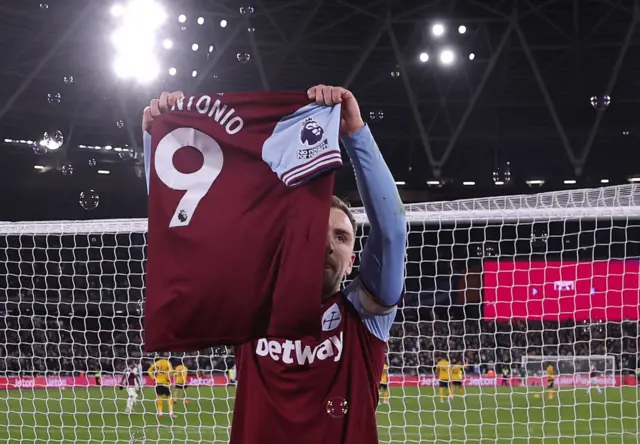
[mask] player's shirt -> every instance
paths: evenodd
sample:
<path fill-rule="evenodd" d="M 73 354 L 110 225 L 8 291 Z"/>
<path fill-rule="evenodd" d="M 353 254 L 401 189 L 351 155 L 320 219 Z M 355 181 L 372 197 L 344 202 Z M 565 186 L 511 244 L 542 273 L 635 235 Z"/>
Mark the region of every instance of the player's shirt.
<path fill-rule="evenodd" d="M 154 121 L 153 134 L 144 138 L 149 196 L 148 260 L 145 317 L 145 342 L 147 351 L 190 351 L 217 345 L 236 344 L 266 336 L 300 337 L 321 334 L 316 320 L 321 316 L 322 272 L 325 253 L 326 231 L 334 180 L 333 170 L 342 165 L 338 140 L 341 107 L 326 107 L 310 103 L 305 93 L 230 93 L 185 98 L 177 103 L 173 110 Z M 299 298 L 301 294 L 318 296 Z"/>
<path fill-rule="evenodd" d="M 171 363 L 165 359 L 160 359 L 150 366 L 148 373 L 151 378 L 154 379 L 157 385 L 170 385 L 170 378 L 173 371 Z"/>
<path fill-rule="evenodd" d="M 456 381 L 461 381 L 463 378 L 463 367 L 460 365 L 456 364 L 452 366 L 451 365 L 450 374 L 451 380 Z"/>
<path fill-rule="evenodd" d="M 549 382 L 553 382 L 554 378 L 554 371 L 552 366 L 548 366 L 546 370 L 548 383 Z"/>
<path fill-rule="evenodd" d="M 380 383 L 385 385 L 388 384 L 388 370 L 389 366 L 385 363 L 383 367 L 382 375 L 381 378 Z"/>
<path fill-rule="evenodd" d="M 590 377 L 593 378 L 597 378 L 598 374 L 596 371 L 591 371 L 590 373 Z"/>
<path fill-rule="evenodd" d="M 384 316 L 368 316 L 363 313 L 359 298 L 362 288 L 357 279 L 344 290 L 323 303 L 321 316 L 322 336 L 319 341 L 310 336 L 297 341 L 275 338 L 262 339 L 235 347 L 239 383 L 236 395 L 231 436 L 231 444 L 260 444 L 264 443 L 293 444 L 303 443 L 308 444 L 370 444 L 378 442 L 375 412 L 377 405 L 389 330 L 395 316 L 395 308 Z"/>
<path fill-rule="evenodd" d="M 123 375 L 121 383 L 122 384 L 128 387 L 140 387 L 141 385 L 140 376 L 137 367 L 127 367 Z"/>
<path fill-rule="evenodd" d="M 174 368 L 173 373 L 175 376 L 175 384 L 178 385 L 185 385 L 187 380 L 188 374 L 188 368 L 184 365 L 180 364 Z"/>
<path fill-rule="evenodd" d="M 438 375 L 439 380 L 442 381 L 449 381 L 450 377 L 450 364 L 448 360 L 440 359 L 442 360 L 437 361 L 436 366 L 436 371 Z"/>

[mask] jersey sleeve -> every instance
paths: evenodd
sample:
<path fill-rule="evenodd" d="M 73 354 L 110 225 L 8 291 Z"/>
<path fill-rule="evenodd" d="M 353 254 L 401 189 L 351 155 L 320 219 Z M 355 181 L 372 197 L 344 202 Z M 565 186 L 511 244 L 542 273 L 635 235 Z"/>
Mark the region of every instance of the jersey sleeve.
<path fill-rule="evenodd" d="M 393 307 L 383 315 L 370 314 L 362 305 L 362 299 L 365 291 L 358 277 L 357 278 L 345 288 L 344 293 L 351 304 L 359 314 L 363 322 L 371 334 L 381 340 L 386 342 L 389 338 L 390 334 L 390 330 L 395 319 L 397 311 L 397 306 Z"/>
<path fill-rule="evenodd" d="M 292 187 L 299 185 L 320 174 L 341 167 L 342 163 L 339 146 L 340 104 L 332 107 L 310 104 L 283 118 L 276 125 L 272 133 L 263 144 L 262 151 L 262 158 L 287 186 Z"/>

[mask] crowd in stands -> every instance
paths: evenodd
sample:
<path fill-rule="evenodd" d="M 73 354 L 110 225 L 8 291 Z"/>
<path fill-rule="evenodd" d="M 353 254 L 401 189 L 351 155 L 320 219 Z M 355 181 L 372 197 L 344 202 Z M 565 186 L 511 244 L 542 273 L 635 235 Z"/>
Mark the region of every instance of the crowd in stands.
<path fill-rule="evenodd" d="M 391 373 L 410 375 L 431 375 L 435 361 L 442 356 L 467 364 L 470 373 L 484 373 L 504 367 L 516 369 L 524 356 L 572 356 L 609 355 L 614 357 L 617 374 L 633 374 L 638 364 L 639 336 L 640 326 L 638 321 L 595 323 L 513 321 L 509 323 L 473 320 L 458 321 L 400 322 L 393 326 L 387 347 Z M 143 353 L 141 317 L 92 317 L 18 316 L 5 313 L 0 319 L 0 376 L 36 375 L 53 374 L 63 376 L 76 375 L 80 372 L 105 373 L 120 372 L 129 358 L 141 359 L 145 368 L 156 356 Z M 219 347 L 185 355 L 185 362 L 189 368 L 207 373 L 222 373 L 234 365 L 231 348 Z"/>

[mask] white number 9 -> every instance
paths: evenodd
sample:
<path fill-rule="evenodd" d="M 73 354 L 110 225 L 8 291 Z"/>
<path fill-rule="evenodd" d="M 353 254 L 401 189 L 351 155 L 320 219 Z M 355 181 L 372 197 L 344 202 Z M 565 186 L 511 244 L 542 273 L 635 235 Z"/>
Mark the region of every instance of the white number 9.
<path fill-rule="evenodd" d="M 220 173 L 223 165 L 223 154 L 220 146 L 211 136 L 192 128 L 178 128 L 165 135 L 158 144 L 155 153 L 154 167 L 158 177 L 167 187 L 180 191 L 186 191 L 182 197 L 170 221 L 170 227 L 188 226 L 201 200 L 205 196 Z M 188 146 L 193 147 L 202 153 L 203 159 L 203 166 L 197 171 L 186 174 L 179 171 L 174 166 L 173 157 L 177 151 Z"/>

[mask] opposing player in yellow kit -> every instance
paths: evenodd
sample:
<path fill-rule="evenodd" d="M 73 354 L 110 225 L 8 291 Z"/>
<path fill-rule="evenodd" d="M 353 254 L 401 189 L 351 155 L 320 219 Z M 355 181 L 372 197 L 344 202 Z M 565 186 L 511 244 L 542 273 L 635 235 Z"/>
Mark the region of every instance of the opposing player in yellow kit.
<path fill-rule="evenodd" d="M 549 364 L 546 369 L 547 377 L 548 400 L 553 400 L 554 396 L 554 382 L 555 378 L 553 365 Z"/>
<path fill-rule="evenodd" d="M 182 362 L 174 368 L 173 373 L 175 380 L 175 389 L 173 390 L 172 403 L 176 404 L 178 400 L 178 390 L 182 391 L 184 396 L 184 405 L 189 404 L 189 400 L 186 395 L 187 385 L 188 372 L 188 368 Z"/>
<path fill-rule="evenodd" d="M 463 379 L 464 381 L 464 367 L 460 364 L 454 360 L 451 367 L 450 371 L 451 383 L 451 393 L 454 394 L 458 393 L 464 396 L 465 393 L 464 388 Z"/>
<path fill-rule="evenodd" d="M 436 373 L 438 377 L 439 381 L 439 390 L 440 402 L 444 402 L 446 392 L 449 398 L 452 394 L 450 386 L 450 365 L 449 360 L 442 356 L 436 363 Z"/>
<path fill-rule="evenodd" d="M 170 388 L 171 380 L 171 375 L 173 371 L 171 364 L 168 359 L 160 358 L 148 369 L 148 375 L 155 381 L 156 405 L 158 418 L 163 416 L 163 400 L 167 401 L 169 416 L 174 418 L 173 405 L 171 401 L 171 392 Z"/>
<path fill-rule="evenodd" d="M 380 398 L 382 404 L 389 404 L 390 394 L 388 386 L 388 372 L 389 366 L 385 363 L 383 367 L 383 371 L 381 376 L 380 387 Z"/>

